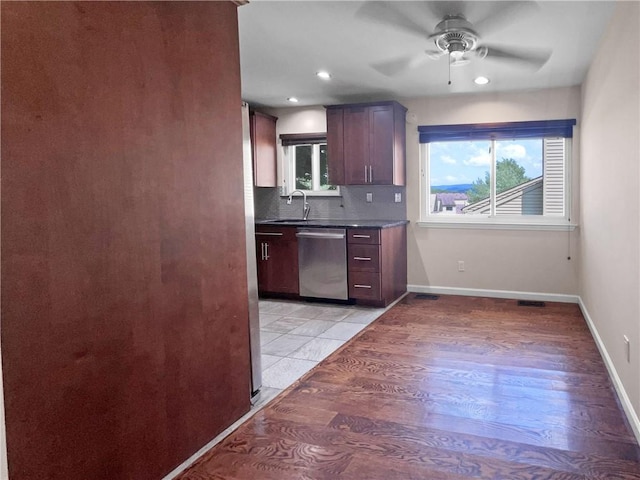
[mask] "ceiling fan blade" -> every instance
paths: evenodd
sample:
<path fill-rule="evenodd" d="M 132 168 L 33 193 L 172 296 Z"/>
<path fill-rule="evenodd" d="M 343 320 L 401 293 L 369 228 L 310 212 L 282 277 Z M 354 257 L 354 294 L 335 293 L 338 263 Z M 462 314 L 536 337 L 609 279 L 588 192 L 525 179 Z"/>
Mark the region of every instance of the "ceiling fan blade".
<path fill-rule="evenodd" d="M 425 53 L 428 59 L 433 60 L 438 60 L 441 56 L 448 55 L 448 53 L 444 51 L 438 50 L 426 50 Z"/>
<path fill-rule="evenodd" d="M 415 55 L 399 57 L 394 59 L 375 63 L 370 66 L 383 75 L 390 77 L 395 76 L 403 72 L 414 69 L 419 67 L 428 61 L 429 57 L 423 53 Z"/>
<path fill-rule="evenodd" d="M 507 49 L 485 44 L 477 50 L 481 51 L 486 48 L 486 58 L 491 59 L 514 62 L 533 69 L 536 70 L 542 67 L 549 59 L 552 52 L 550 49 L 524 48 L 509 48 Z"/>
<path fill-rule="evenodd" d="M 475 30 L 484 36 L 489 35 L 538 12 L 541 9 L 537 2 L 527 0 L 517 1 L 505 1 L 497 2 L 499 5 L 490 13 L 483 18 L 473 22 Z"/>
<path fill-rule="evenodd" d="M 412 17 L 404 12 L 391 2 L 373 1 L 367 1 L 355 12 L 357 17 L 378 23 L 405 32 L 420 36 L 422 38 L 427 37 L 429 32 L 425 30 L 424 26 L 415 21 Z"/>

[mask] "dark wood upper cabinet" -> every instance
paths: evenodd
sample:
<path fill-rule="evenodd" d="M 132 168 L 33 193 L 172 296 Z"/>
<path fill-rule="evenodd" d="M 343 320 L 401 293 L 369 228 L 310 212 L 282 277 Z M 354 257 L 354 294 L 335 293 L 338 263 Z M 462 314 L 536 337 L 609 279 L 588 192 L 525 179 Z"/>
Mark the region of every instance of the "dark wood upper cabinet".
<path fill-rule="evenodd" d="M 329 183 L 332 185 L 345 185 L 344 147 L 344 135 L 343 131 L 344 119 L 344 110 L 339 108 L 327 109 L 327 147 L 328 167 Z"/>
<path fill-rule="evenodd" d="M 370 176 L 369 183 L 382 185 L 397 184 L 395 177 L 395 156 L 394 148 L 395 138 L 394 111 L 392 106 L 381 106 L 369 108 L 369 140 Z M 404 128 L 401 132 L 404 138 L 405 133 Z M 404 184 L 404 176 L 399 183 Z M 402 124 L 404 127 L 404 113 L 402 116 L 403 120 Z M 404 163 L 404 151 L 401 158 Z"/>
<path fill-rule="evenodd" d="M 406 137 L 405 120 L 406 108 L 395 101 L 375 103 L 327 106 L 327 135 L 329 171 L 336 179 L 343 179 L 342 183 L 331 178 L 333 184 L 356 185 L 405 185 L 405 149 Z"/>
<path fill-rule="evenodd" d="M 273 187 L 277 186 L 277 173 L 276 124 L 277 118 L 270 115 L 255 111 L 250 111 L 250 130 L 254 176 L 254 185 L 260 187 Z"/>
<path fill-rule="evenodd" d="M 344 124 L 343 128 L 345 167 L 345 183 L 348 185 L 367 183 L 370 151 L 369 146 L 369 110 L 365 107 L 359 108 L 355 107 L 344 109 Z"/>

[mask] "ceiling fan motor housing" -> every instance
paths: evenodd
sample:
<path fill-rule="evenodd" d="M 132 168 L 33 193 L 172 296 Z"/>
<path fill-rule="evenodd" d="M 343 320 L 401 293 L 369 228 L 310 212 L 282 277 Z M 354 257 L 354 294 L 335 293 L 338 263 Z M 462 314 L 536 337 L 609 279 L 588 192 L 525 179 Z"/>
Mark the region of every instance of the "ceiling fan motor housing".
<path fill-rule="evenodd" d="M 453 57 L 457 59 L 462 57 L 464 53 L 472 51 L 476 49 L 478 42 L 478 34 L 472 29 L 472 25 L 461 15 L 447 15 L 436 27 L 436 32 L 432 36 L 438 49 L 444 53 L 448 53 Z"/>

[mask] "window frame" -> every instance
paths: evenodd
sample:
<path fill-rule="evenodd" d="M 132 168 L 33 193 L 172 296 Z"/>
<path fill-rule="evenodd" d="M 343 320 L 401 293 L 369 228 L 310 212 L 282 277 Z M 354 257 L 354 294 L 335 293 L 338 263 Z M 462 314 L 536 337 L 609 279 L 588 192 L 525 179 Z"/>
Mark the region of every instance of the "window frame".
<path fill-rule="evenodd" d="M 419 153 L 419 168 L 420 200 L 418 226 L 433 228 L 475 228 L 498 229 L 551 230 L 574 230 L 577 225 L 571 222 L 572 202 L 572 128 L 576 123 L 575 119 L 550 121 L 516 122 L 497 124 L 482 124 L 427 126 L 417 127 L 420 134 Z M 491 197 L 491 214 L 458 215 L 435 215 L 430 210 L 430 197 L 431 189 L 429 147 L 432 142 L 490 140 L 495 147 L 493 142 L 506 139 L 546 138 L 559 137 L 564 138 L 564 216 L 536 215 L 495 215 L 495 200 L 497 196 L 495 189 L 496 162 L 495 149 L 492 147 L 492 162 L 490 166 L 492 183 L 490 196 Z"/>
<path fill-rule="evenodd" d="M 312 181 L 315 186 L 319 186 L 320 164 L 320 144 L 327 146 L 326 133 L 310 133 L 306 134 L 281 134 L 280 138 L 283 150 L 283 187 L 281 196 L 287 196 L 295 190 L 300 190 L 305 192 L 307 196 L 322 196 L 329 197 L 340 196 L 340 186 L 336 185 L 336 190 L 331 190 L 315 189 L 309 190 L 296 188 L 296 176 L 295 153 L 297 146 L 305 146 L 307 145 L 312 147 Z"/>

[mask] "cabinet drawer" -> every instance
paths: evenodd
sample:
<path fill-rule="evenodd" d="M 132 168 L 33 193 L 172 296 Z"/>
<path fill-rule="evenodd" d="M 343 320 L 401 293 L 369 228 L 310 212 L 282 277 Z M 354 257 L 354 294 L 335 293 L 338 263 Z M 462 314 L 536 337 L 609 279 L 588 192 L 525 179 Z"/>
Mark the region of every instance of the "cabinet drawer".
<path fill-rule="evenodd" d="M 349 272 L 349 297 L 355 299 L 380 300 L 380 274 L 376 272 Z"/>
<path fill-rule="evenodd" d="M 372 272 L 379 272 L 379 245 L 350 244 L 348 248 L 348 267 L 349 271 Z"/>
<path fill-rule="evenodd" d="M 278 239 L 297 242 L 296 236 L 297 228 L 295 227 L 270 226 L 266 225 L 257 225 L 255 228 L 255 235 L 258 240 L 274 240 Z"/>
<path fill-rule="evenodd" d="M 348 229 L 348 243 L 361 244 L 380 244 L 380 229 Z"/>

